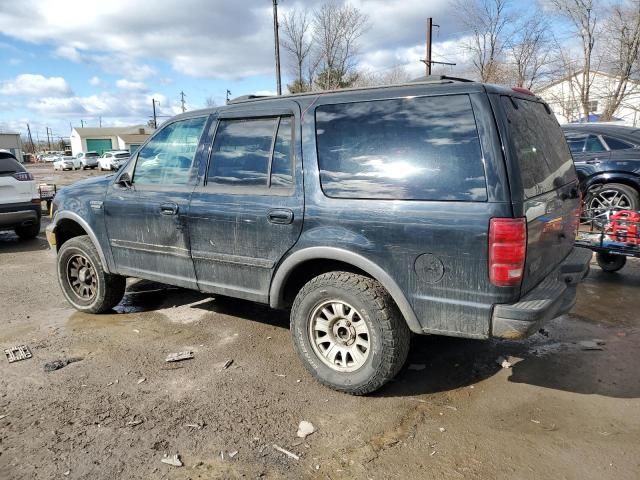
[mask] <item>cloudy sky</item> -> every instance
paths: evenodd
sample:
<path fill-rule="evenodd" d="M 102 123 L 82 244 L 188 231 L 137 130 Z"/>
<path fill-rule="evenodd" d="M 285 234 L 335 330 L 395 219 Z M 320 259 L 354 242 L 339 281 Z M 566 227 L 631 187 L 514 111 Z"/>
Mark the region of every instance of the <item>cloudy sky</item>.
<path fill-rule="evenodd" d="M 180 90 L 185 92 L 188 109 L 204 107 L 206 97 L 213 97 L 218 104 L 223 103 L 227 88 L 235 95 L 275 92 L 273 57 L 272 2 L 265 0 L 0 0 L 0 130 L 26 131 L 26 122 L 30 123 L 35 136 L 45 137 L 46 126 L 53 128 L 55 135 L 68 136 L 71 126 L 97 126 L 101 116 L 103 126 L 146 123 L 151 114 L 151 98 L 160 100 L 159 114 L 170 116 L 180 111 Z M 362 41 L 361 65 L 378 72 L 400 64 L 419 76 L 425 68 L 418 60 L 424 56 L 425 19 L 431 15 L 440 26 L 435 32 L 434 59 L 464 63 L 464 52 L 459 42 L 465 33 L 451 0 L 352 0 L 352 4 L 369 15 L 371 27 Z M 279 0 L 280 12 L 297 6 L 317 7 L 321 2 L 317 0 Z M 460 74 L 456 68 L 444 67 L 443 73 Z M 516 0 L 523 6 L 530 2 Z M 288 72 L 284 69 L 284 83 Z"/>

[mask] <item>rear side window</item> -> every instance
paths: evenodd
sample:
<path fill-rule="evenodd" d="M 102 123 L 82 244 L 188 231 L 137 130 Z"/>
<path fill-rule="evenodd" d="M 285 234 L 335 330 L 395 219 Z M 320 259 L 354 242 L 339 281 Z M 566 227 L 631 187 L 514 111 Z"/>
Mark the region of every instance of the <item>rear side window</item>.
<path fill-rule="evenodd" d="M 586 135 L 567 134 L 567 142 L 571 152 L 574 153 L 583 153 L 585 147 Z"/>
<path fill-rule="evenodd" d="M 608 136 L 604 136 L 603 138 L 610 150 L 620 150 L 629 149 L 633 148 L 633 145 L 622 140 Z"/>
<path fill-rule="evenodd" d="M 510 153 L 519 166 L 521 180 L 524 190 L 525 198 L 530 198 L 556 189 L 574 180 L 576 176 L 571 154 L 564 136 L 554 116 L 546 110 L 545 105 L 536 101 L 522 99 L 514 97 L 502 96 L 502 103 L 508 122 L 509 133 L 514 150 Z"/>
<path fill-rule="evenodd" d="M 487 196 L 483 159 L 476 124 L 469 97 L 465 95 L 440 96 L 389 100 L 319 106 L 316 110 L 316 132 L 321 185 L 325 194 L 330 197 L 380 199 L 485 201 Z"/>
<path fill-rule="evenodd" d="M 288 188 L 293 186 L 292 159 L 292 116 L 245 119 L 226 119 L 219 122 L 216 132 L 208 174 L 208 183 L 223 185 L 274 188 Z"/>

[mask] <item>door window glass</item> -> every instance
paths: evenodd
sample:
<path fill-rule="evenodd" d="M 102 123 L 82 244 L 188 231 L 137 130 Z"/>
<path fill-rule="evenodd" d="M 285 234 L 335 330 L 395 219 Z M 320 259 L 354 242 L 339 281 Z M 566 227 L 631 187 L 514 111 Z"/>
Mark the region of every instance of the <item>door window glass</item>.
<path fill-rule="evenodd" d="M 629 149 L 633 148 L 633 145 L 619 139 L 607 136 L 603 137 L 610 150 L 620 150 Z"/>
<path fill-rule="evenodd" d="M 580 135 L 569 134 L 567 137 L 567 142 L 570 149 L 572 153 L 583 153 L 586 139 L 586 135 Z"/>
<path fill-rule="evenodd" d="M 280 122 L 276 139 L 273 156 L 271 171 L 271 187 L 289 187 L 293 185 L 292 164 L 292 117 L 283 117 Z"/>
<path fill-rule="evenodd" d="M 327 196 L 341 198 L 486 201 L 487 195 L 483 158 L 471 103 L 468 95 L 451 95 L 447 96 L 387 100 L 319 106 L 316 110 L 316 129 L 318 156 L 322 189 Z"/>
<path fill-rule="evenodd" d="M 212 155 L 207 178 L 210 183 L 240 186 L 267 186 L 268 171 L 273 141 L 278 119 L 274 118 L 265 118 L 261 119 L 220 120 L 214 142 Z"/>
<path fill-rule="evenodd" d="M 586 141 L 585 148 L 585 152 L 595 153 L 607 151 L 598 137 L 594 135 L 589 135 Z"/>
<path fill-rule="evenodd" d="M 207 117 L 199 117 L 174 122 L 166 126 L 151 139 L 139 153 L 137 160 L 133 177 L 133 184 L 186 184 L 189 180 L 191 167 Z"/>

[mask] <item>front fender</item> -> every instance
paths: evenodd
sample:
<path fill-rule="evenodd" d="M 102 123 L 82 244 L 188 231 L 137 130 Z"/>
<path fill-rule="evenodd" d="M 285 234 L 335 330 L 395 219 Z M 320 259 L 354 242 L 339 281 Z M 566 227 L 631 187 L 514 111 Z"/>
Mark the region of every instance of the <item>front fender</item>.
<path fill-rule="evenodd" d="M 350 251 L 334 247 L 310 247 L 296 251 L 286 258 L 279 266 L 273 278 L 269 292 L 270 306 L 274 308 L 282 308 L 284 304 L 284 289 L 290 275 L 296 267 L 308 261 L 315 260 L 337 260 L 354 266 L 367 273 L 381 284 L 389 293 L 400 310 L 409 328 L 415 333 L 423 334 L 424 333 L 413 310 L 401 289 L 391 277 L 380 267 L 366 258 Z"/>

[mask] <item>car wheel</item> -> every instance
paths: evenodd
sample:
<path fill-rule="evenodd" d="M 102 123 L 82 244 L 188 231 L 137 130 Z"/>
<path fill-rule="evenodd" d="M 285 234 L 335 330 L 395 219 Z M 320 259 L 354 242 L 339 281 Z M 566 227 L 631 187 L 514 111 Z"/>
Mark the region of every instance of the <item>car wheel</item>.
<path fill-rule="evenodd" d="M 356 395 L 368 394 L 380 388 L 395 376 L 405 363 L 409 350 L 410 332 L 400 312 L 388 293 L 377 281 L 367 277 L 347 272 L 330 272 L 314 278 L 305 285 L 296 296 L 291 313 L 291 332 L 295 348 L 305 367 L 319 382 L 335 390 Z"/>
<path fill-rule="evenodd" d="M 623 184 L 611 183 L 607 184 L 597 185 L 589 189 L 585 199 L 584 208 L 586 218 L 599 224 L 605 224 L 608 220 L 610 211 L 631 210 L 635 211 L 640 209 L 640 200 L 638 192 L 633 188 Z"/>
<path fill-rule="evenodd" d="M 606 253 L 600 252 L 596 254 L 596 260 L 599 266 L 605 271 L 611 273 L 616 272 L 624 267 L 626 263 L 626 257 L 621 255 L 614 255 Z"/>
<path fill-rule="evenodd" d="M 87 235 L 72 238 L 63 244 L 58 253 L 57 260 L 57 274 L 59 283 L 65 297 L 74 308 L 80 311 L 90 313 L 102 313 L 110 310 L 122 300 L 126 285 L 126 277 L 110 274 L 104 271 L 97 250 Z"/>
<path fill-rule="evenodd" d="M 40 219 L 36 224 L 27 226 L 16 227 L 14 230 L 17 236 L 24 240 L 28 239 L 32 239 L 38 236 L 41 227 Z"/>

